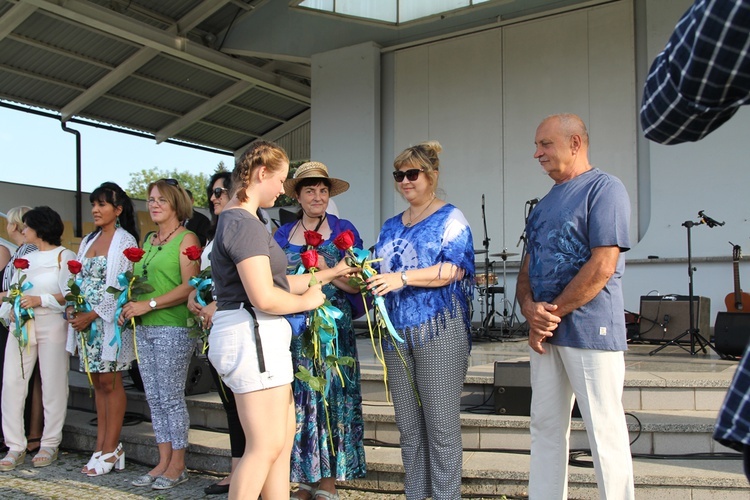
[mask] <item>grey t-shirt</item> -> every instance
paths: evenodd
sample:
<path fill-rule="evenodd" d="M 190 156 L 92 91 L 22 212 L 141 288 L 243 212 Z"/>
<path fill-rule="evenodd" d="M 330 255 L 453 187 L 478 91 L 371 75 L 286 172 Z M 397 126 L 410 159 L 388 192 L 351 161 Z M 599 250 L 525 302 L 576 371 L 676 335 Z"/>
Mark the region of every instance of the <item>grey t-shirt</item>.
<path fill-rule="evenodd" d="M 269 256 L 274 286 L 289 292 L 289 286 L 286 276 L 287 259 L 283 251 L 275 241 L 262 222 L 244 209 L 229 209 L 222 212 L 219 217 L 211 257 L 212 276 L 219 309 L 226 303 L 249 302 L 236 266 L 247 258 L 262 255 Z"/>

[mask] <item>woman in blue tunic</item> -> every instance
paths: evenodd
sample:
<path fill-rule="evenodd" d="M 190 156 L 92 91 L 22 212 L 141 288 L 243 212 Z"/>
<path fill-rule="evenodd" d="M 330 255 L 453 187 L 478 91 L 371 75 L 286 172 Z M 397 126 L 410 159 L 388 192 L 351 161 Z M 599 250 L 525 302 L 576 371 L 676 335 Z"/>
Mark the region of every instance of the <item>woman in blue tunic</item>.
<path fill-rule="evenodd" d="M 336 321 L 338 330 L 338 357 L 349 356 L 355 359 L 354 367 L 341 366 L 345 384 L 336 376 L 330 377 L 330 388 L 327 396 L 329 421 L 332 437 L 329 433 L 323 397 L 306 383 L 294 378 L 293 387 L 296 415 L 296 434 L 291 459 L 291 480 L 300 484 L 296 499 L 337 499 L 335 481 L 364 477 L 366 472 L 363 442 L 364 432 L 361 404 L 360 377 L 355 338 L 352 326 L 352 309 L 349 296 L 357 291 L 348 284 L 348 279 L 343 277 L 324 286 L 323 290 L 331 304 L 342 311 L 343 316 Z M 318 162 L 308 162 L 298 168 L 293 179 L 286 180 L 284 187 L 287 195 L 298 200 L 301 206 L 298 220 L 280 227 L 274 237 L 286 253 L 289 264 L 289 272 L 296 272 L 301 261 L 300 252 L 306 249 L 305 231 L 315 231 L 321 235 L 322 241 L 316 248 L 319 254 L 319 268 L 332 267 L 345 256 L 332 242 L 342 231 L 351 230 L 356 237 L 355 246 L 362 247 L 362 242 L 356 229 L 351 223 L 326 212 L 330 198 L 347 190 L 350 185 L 344 181 L 329 177 L 326 165 Z M 291 347 L 295 371 L 299 365 L 313 371 L 313 361 L 302 353 L 305 348 L 301 337 L 293 337 Z M 363 299 L 357 294 L 351 296 L 355 304 Z"/>
<path fill-rule="evenodd" d="M 404 343 L 384 342 L 385 358 L 389 376 L 405 471 L 405 491 L 407 499 L 421 499 L 431 497 L 436 500 L 460 498 L 462 451 L 460 414 L 460 397 L 467 368 L 470 345 L 470 318 L 468 310 L 473 288 L 474 262 L 472 234 L 467 221 L 459 209 L 437 197 L 440 144 L 431 140 L 406 149 L 394 161 L 396 189 L 409 204 L 409 209 L 385 222 L 376 245 L 376 257 L 382 258 L 379 273 L 368 280 L 368 287 L 377 295 L 384 295 L 388 315 Z"/>

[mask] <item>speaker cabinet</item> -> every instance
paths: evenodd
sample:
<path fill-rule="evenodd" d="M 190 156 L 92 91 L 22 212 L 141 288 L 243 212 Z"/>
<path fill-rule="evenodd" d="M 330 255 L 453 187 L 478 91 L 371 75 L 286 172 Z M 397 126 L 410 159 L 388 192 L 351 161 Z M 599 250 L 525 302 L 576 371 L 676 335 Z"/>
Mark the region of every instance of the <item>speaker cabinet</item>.
<path fill-rule="evenodd" d="M 665 295 L 663 296 L 641 296 L 640 305 L 639 340 L 653 342 L 669 342 L 686 331 L 690 328 L 690 305 L 689 296 L 677 295 Z M 710 338 L 710 299 L 706 297 L 695 296 L 693 304 L 694 312 L 694 324 L 704 338 Z M 679 341 L 689 343 L 691 337 L 685 336 Z"/>
<path fill-rule="evenodd" d="M 530 361 L 512 362 L 503 362 L 497 361 L 494 366 L 495 406 L 495 414 L 530 416 L 531 393 L 530 378 Z"/>
<path fill-rule="evenodd" d="M 214 386 L 213 378 L 210 373 L 209 362 L 206 355 L 194 355 L 191 359 L 188 369 L 185 390 L 185 396 L 208 393 Z"/>
<path fill-rule="evenodd" d="M 715 348 L 721 354 L 738 357 L 743 355 L 745 349 L 750 341 L 750 314 L 746 313 L 739 313 L 719 312 L 717 315 L 714 331 Z"/>

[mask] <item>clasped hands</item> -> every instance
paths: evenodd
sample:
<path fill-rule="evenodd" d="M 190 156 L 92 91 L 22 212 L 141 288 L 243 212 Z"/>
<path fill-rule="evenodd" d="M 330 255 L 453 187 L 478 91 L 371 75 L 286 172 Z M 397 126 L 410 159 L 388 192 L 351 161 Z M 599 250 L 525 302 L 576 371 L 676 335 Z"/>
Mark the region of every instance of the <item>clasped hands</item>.
<path fill-rule="evenodd" d="M 522 312 L 529 326 L 529 346 L 536 352 L 543 355 L 546 351 L 542 345 L 548 337 L 552 337 L 554 331 L 558 326 L 562 319 L 554 313 L 559 306 L 545 302 L 531 302 L 528 306 L 522 307 Z"/>

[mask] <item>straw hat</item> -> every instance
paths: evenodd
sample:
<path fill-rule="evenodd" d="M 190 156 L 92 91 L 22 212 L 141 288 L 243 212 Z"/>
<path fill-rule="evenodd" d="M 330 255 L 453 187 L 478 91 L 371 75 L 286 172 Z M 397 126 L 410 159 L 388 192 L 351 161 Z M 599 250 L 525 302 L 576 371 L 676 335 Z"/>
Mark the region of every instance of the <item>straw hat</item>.
<path fill-rule="evenodd" d="M 307 162 L 298 167 L 292 179 L 287 179 L 283 184 L 286 196 L 296 199 L 297 195 L 295 191 L 296 186 L 299 181 L 306 178 L 324 178 L 329 180 L 331 186 L 329 192 L 329 196 L 332 197 L 342 193 L 349 189 L 349 183 L 340 179 L 330 177 L 327 168 L 323 163 L 317 162 Z"/>

